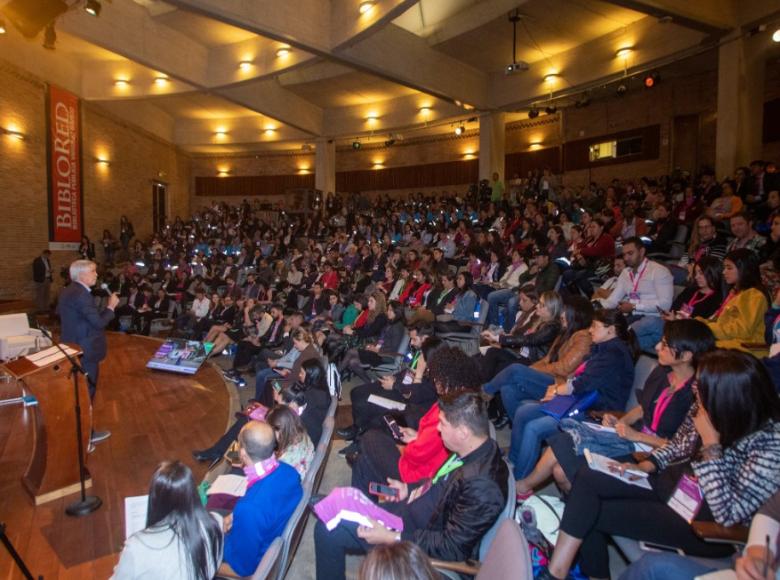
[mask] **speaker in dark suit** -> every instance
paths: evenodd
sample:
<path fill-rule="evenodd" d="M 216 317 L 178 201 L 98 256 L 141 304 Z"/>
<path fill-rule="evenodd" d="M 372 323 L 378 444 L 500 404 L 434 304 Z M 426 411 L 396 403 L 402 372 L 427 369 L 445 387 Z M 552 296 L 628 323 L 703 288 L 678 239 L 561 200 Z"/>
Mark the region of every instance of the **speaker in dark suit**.
<path fill-rule="evenodd" d="M 88 388 L 92 401 L 96 392 L 100 360 L 104 359 L 107 353 L 107 346 L 105 334 L 105 328 L 114 317 L 114 310 L 120 298 L 114 293 L 109 296 L 107 309 L 98 310 L 90 290 L 97 280 L 96 264 L 87 260 L 77 260 L 70 265 L 71 283 L 62 290 L 59 297 L 57 310 L 61 320 L 61 342 L 77 344 L 83 351 L 81 364 L 87 374 Z M 94 432 L 91 443 L 93 444 L 110 436 L 107 432 L 100 433 Z"/>

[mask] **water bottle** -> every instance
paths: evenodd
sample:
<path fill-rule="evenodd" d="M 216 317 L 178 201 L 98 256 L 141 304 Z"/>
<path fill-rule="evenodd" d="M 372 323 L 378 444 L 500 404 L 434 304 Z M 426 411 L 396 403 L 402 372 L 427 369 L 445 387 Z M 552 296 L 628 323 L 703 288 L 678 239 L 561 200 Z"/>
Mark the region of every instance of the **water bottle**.
<path fill-rule="evenodd" d="M 478 301 L 475 308 L 474 313 L 474 320 L 477 321 L 480 319 L 481 305 L 481 301 Z"/>
<path fill-rule="evenodd" d="M 505 324 L 505 311 L 503 308 L 499 308 L 498 317 L 498 323 L 500 328 L 504 330 Z"/>

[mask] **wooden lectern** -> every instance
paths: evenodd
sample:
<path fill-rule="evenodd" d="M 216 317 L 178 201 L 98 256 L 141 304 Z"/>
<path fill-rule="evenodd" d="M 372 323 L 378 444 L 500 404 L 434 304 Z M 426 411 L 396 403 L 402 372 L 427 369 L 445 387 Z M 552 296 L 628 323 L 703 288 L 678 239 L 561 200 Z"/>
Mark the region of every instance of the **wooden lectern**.
<path fill-rule="evenodd" d="M 76 435 L 75 396 L 70 363 L 62 353 L 57 352 L 57 359 L 40 366 L 25 356 L 4 365 L 7 372 L 15 378 L 23 382 L 26 388 L 37 400 L 38 404 L 29 408 L 33 418 L 33 453 L 26 472 L 22 478 L 22 484 L 37 505 L 55 500 L 80 490 L 80 479 Z M 86 378 L 79 375 L 79 397 L 82 403 L 81 408 L 82 441 L 86 447 L 82 450 L 86 459 L 91 429 L 91 410 Z M 83 353 L 77 345 L 64 345 L 75 351 L 74 357 Z M 86 487 L 92 486 L 91 478 L 87 477 Z"/>

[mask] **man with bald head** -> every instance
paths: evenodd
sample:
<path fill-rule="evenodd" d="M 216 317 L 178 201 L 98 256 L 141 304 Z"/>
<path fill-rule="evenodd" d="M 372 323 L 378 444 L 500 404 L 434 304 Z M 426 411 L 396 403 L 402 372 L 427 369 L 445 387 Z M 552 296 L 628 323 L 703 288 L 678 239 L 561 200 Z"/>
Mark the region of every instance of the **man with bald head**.
<path fill-rule="evenodd" d="M 225 532 L 224 561 L 218 573 L 236 576 L 251 576 L 274 538 L 282 534 L 287 523 L 302 497 L 301 481 L 297 471 L 289 465 L 278 461 L 274 453 L 276 446 L 275 434 L 271 426 L 264 422 L 251 421 L 243 427 L 238 437 L 240 448 L 239 453 L 247 479 L 247 492 L 237 503 L 233 513 L 225 519 Z"/>

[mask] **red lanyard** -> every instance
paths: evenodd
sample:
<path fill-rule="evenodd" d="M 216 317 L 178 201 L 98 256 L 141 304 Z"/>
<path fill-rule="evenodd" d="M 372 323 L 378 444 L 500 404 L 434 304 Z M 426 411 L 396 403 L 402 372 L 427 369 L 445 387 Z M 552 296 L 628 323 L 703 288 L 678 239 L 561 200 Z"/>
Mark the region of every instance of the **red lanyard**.
<path fill-rule="evenodd" d="M 705 293 L 701 293 L 701 291 L 697 290 L 692 297 L 687 303 L 687 305 L 692 311 L 694 306 L 699 303 L 702 302 L 711 296 L 714 292 L 713 290 L 709 290 L 709 291 Z M 698 294 L 701 298 L 696 299 Z"/>
<path fill-rule="evenodd" d="M 731 290 L 721 305 L 711 318 L 711 320 L 717 320 L 724 311 L 729 303 L 738 293 L 733 290 Z"/>
<path fill-rule="evenodd" d="M 637 275 L 635 280 L 633 272 L 629 269 L 629 276 L 632 283 L 633 287 L 632 293 L 636 293 L 639 283 L 645 272 L 649 264 L 649 260 L 646 260 L 643 268 Z"/>

